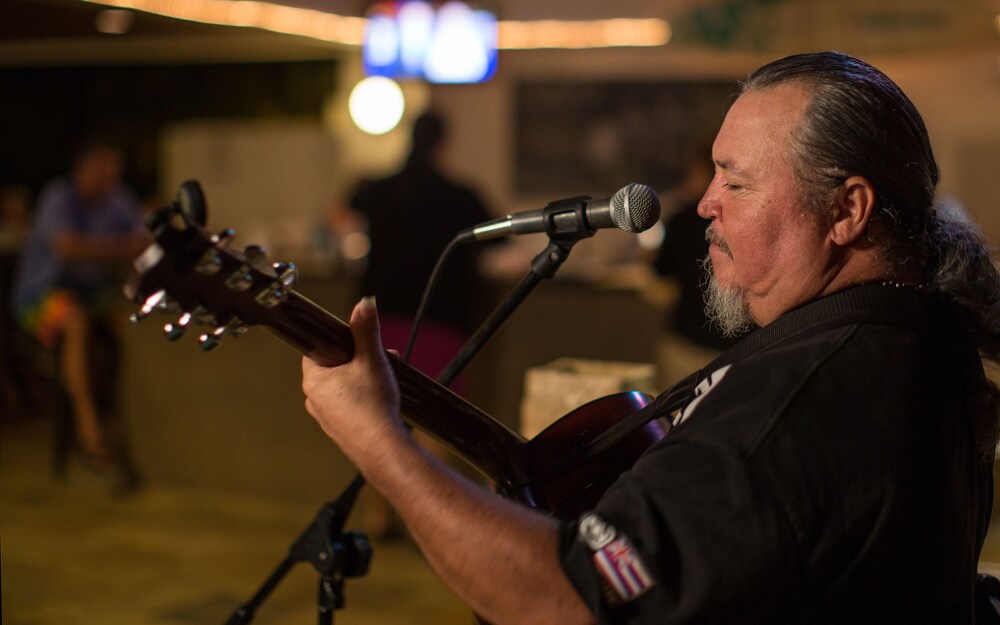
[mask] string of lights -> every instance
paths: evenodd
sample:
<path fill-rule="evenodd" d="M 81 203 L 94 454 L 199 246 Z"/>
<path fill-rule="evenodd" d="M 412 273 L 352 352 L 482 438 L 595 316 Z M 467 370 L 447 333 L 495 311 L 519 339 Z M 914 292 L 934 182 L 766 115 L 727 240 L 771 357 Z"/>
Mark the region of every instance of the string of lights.
<path fill-rule="evenodd" d="M 81 0 L 121 9 L 129 9 L 197 22 L 240 27 L 249 27 L 310 38 L 350 46 L 362 46 L 368 22 L 366 17 L 346 16 L 310 9 L 254 0 Z M 573 49 L 665 45 L 671 39 L 671 27 L 665 19 L 614 19 L 575 21 L 551 20 L 498 22 L 496 47 L 501 50 L 552 49 Z"/>

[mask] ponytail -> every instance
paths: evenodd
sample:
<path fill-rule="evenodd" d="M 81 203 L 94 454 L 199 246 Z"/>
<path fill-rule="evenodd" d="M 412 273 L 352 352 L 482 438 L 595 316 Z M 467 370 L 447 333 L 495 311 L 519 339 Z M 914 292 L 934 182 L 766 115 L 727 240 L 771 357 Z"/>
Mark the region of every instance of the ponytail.
<path fill-rule="evenodd" d="M 1000 276 L 984 237 L 980 231 L 965 215 L 960 209 L 945 203 L 940 203 L 929 219 L 925 238 L 927 264 L 926 271 L 931 289 L 948 295 L 969 314 L 978 347 L 982 356 L 995 363 L 1000 363 Z"/>
<path fill-rule="evenodd" d="M 929 277 L 929 288 L 948 296 L 965 311 L 981 357 L 994 363 L 1000 363 L 1000 275 L 992 258 L 984 236 L 959 208 L 939 202 L 937 208 L 930 216 L 926 233 L 926 273 Z M 1000 389 L 987 378 L 970 382 L 970 401 L 980 415 L 977 425 L 977 448 L 984 458 L 990 460 L 995 456 L 1000 430 Z"/>

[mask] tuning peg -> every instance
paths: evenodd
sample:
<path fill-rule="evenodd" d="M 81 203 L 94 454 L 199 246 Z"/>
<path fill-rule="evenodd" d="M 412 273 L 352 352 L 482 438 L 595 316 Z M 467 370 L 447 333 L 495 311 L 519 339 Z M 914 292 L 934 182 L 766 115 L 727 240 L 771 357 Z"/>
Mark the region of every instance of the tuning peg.
<path fill-rule="evenodd" d="M 258 245 L 251 244 L 244 248 L 244 255 L 247 261 L 248 262 L 253 263 L 260 260 L 266 260 L 267 254 L 266 249 Z"/>
<path fill-rule="evenodd" d="M 248 331 L 248 327 L 239 318 L 234 318 L 226 324 L 215 328 L 211 333 L 206 333 L 199 336 L 199 346 L 205 351 L 210 351 L 219 346 L 222 338 L 227 332 L 237 338 L 242 336 Z"/>
<path fill-rule="evenodd" d="M 176 323 L 168 323 L 164 325 L 164 333 L 167 339 L 174 342 L 184 336 L 192 319 L 192 314 L 187 312 L 182 314 Z"/>
<path fill-rule="evenodd" d="M 298 276 L 298 271 L 294 263 L 282 262 L 274 262 L 272 267 L 277 275 L 280 283 L 286 287 L 291 287 L 297 282 Z"/>
<path fill-rule="evenodd" d="M 218 347 L 221 341 L 222 334 L 218 333 L 218 329 L 214 332 L 200 335 L 198 340 L 200 348 L 204 351 L 211 351 Z"/>
<path fill-rule="evenodd" d="M 202 256 L 194 266 L 196 272 L 209 276 L 217 274 L 221 270 L 222 264 L 222 260 L 216 249 L 208 249 Z"/>
<path fill-rule="evenodd" d="M 235 291 L 245 291 L 253 285 L 254 280 L 249 267 L 244 263 L 238 270 L 234 272 L 227 278 L 225 282 L 228 287 Z"/>
<path fill-rule="evenodd" d="M 159 290 L 146 299 L 138 311 L 130 316 L 131 323 L 137 323 L 149 315 L 155 310 L 166 307 L 168 299 L 167 294 L 165 290 Z"/>
<path fill-rule="evenodd" d="M 207 326 L 217 326 L 220 324 L 214 314 L 202 306 L 198 306 L 191 311 L 192 318 L 197 324 Z"/>
<path fill-rule="evenodd" d="M 271 308 L 277 305 L 284 300 L 288 293 L 282 288 L 280 284 L 274 283 L 259 293 L 256 297 L 257 302 L 263 306 L 269 308 Z"/>
<path fill-rule="evenodd" d="M 221 249 L 229 245 L 235 237 L 235 233 L 233 229 L 227 228 L 212 236 L 211 241 L 215 246 Z"/>
<path fill-rule="evenodd" d="M 269 275 L 274 274 L 273 266 L 268 257 L 266 249 L 257 245 L 250 245 L 245 248 L 244 253 L 247 263 L 260 272 Z"/>

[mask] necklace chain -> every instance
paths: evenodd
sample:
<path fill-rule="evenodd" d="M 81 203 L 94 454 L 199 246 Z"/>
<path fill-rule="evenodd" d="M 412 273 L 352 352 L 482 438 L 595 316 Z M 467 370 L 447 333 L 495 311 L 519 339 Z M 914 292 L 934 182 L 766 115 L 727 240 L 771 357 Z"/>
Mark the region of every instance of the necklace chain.
<path fill-rule="evenodd" d="M 920 290 L 927 288 L 924 284 L 920 284 L 894 281 L 890 280 L 885 280 L 881 282 L 881 286 L 897 288 L 912 288 Z"/>

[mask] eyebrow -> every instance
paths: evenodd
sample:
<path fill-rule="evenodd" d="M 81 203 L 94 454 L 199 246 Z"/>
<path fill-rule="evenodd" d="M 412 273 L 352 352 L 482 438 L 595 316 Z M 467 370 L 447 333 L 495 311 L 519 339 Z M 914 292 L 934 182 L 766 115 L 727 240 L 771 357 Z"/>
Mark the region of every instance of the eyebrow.
<path fill-rule="evenodd" d="M 744 172 L 744 170 L 729 160 L 716 160 L 714 162 L 717 167 L 723 170 L 734 173 L 738 174 Z"/>

